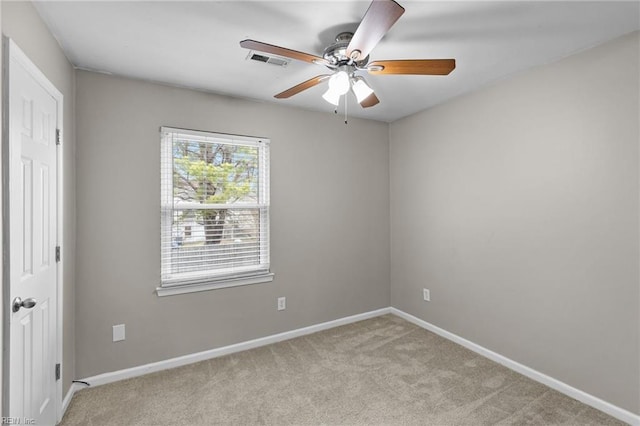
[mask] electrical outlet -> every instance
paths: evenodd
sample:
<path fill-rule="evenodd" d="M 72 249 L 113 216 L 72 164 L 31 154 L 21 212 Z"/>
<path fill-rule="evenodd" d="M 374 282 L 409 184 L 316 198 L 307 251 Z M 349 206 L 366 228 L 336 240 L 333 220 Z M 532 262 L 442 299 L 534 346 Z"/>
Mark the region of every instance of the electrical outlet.
<path fill-rule="evenodd" d="M 280 311 L 285 310 L 286 308 L 286 297 L 279 297 L 277 300 L 277 310 Z"/>
<path fill-rule="evenodd" d="M 121 341 L 125 340 L 125 327 L 124 323 L 119 325 L 114 325 L 113 328 L 113 342 Z"/>
<path fill-rule="evenodd" d="M 430 290 L 425 288 L 423 290 L 423 297 L 424 301 L 430 301 Z"/>

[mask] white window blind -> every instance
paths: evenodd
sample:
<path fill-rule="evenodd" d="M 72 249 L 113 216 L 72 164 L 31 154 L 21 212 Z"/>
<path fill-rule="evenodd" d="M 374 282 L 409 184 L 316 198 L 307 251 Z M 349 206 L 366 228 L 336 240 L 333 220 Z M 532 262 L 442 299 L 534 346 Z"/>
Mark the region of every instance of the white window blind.
<path fill-rule="evenodd" d="M 269 139 L 264 139 L 161 127 L 161 288 L 207 283 L 226 282 L 269 273 Z"/>

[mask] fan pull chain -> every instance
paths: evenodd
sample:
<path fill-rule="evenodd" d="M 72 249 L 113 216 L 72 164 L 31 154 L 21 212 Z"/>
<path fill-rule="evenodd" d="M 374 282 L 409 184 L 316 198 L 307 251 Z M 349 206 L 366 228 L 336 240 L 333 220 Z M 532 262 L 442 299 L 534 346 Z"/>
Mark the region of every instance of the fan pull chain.
<path fill-rule="evenodd" d="M 348 97 L 346 93 L 345 96 L 345 120 L 344 122 L 346 126 L 348 124 L 347 119 L 347 113 Z"/>

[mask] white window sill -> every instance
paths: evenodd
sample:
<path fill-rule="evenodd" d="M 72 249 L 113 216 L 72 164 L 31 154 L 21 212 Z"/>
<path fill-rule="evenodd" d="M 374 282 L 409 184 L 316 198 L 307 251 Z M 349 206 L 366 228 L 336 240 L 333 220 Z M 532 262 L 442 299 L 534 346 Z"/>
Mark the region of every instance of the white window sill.
<path fill-rule="evenodd" d="M 274 273 L 266 273 L 264 274 L 246 277 L 235 278 L 231 278 L 223 280 L 189 284 L 162 287 L 162 286 L 156 288 L 157 295 L 160 297 L 167 296 L 212 290 L 240 286 L 269 282 L 273 281 Z"/>

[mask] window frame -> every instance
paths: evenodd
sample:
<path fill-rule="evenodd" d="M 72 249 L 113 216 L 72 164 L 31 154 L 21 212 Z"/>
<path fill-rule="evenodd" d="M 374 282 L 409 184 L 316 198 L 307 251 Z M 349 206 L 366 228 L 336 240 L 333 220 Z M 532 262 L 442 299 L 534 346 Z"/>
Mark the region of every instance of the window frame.
<path fill-rule="evenodd" d="M 270 237 L 269 233 L 270 223 L 270 139 L 266 138 L 228 134 L 163 126 L 160 130 L 161 153 L 160 158 L 160 270 L 160 286 L 156 288 L 157 296 L 165 296 L 268 282 L 273 280 L 274 275 L 270 270 Z M 259 247 L 260 259 L 259 264 L 246 267 L 237 267 L 233 271 L 221 269 L 217 271 L 176 273 L 172 276 L 167 276 L 167 269 L 172 268 L 170 259 L 167 266 L 167 245 L 165 238 L 173 232 L 173 215 L 176 210 L 228 209 L 241 210 L 244 209 L 259 209 Z M 254 204 L 241 203 L 235 204 L 210 204 L 203 208 L 203 203 L 182 203 L 179 209 L 175 209 L 175 200 L 173 194 L 173 178 L 175 157 L 173 153 L 175 134 L 215 140 L 235 146 L 254 146 L 258 148 L 258 202 Z"/>

